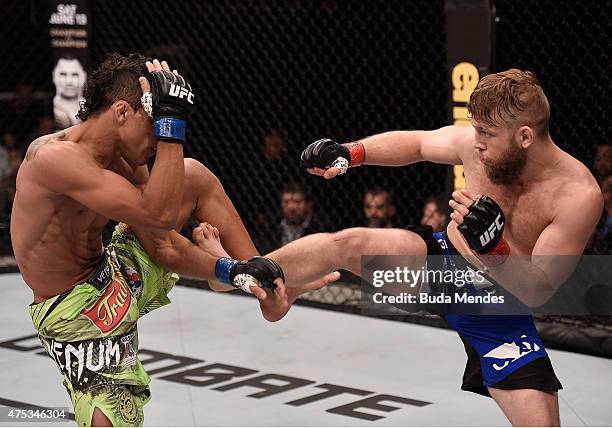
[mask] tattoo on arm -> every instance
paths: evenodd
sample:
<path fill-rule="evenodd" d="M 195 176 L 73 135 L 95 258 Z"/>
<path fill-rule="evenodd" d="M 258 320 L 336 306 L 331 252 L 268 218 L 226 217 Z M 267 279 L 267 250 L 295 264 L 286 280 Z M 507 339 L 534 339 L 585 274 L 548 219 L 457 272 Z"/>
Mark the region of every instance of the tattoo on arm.
<path fill-rule="evenodd" d="M 34 140 L 29 146 L 26 153 L 25 158 L 26 161 L 32 160 L 36 155 L 39 149 L 46 144 L 51 141 L 55 139 L 59 140 L 64 139 L 65 135 L 65 131 L 60 131 L 60 132 L 53 134 L 42 136 Z"/>

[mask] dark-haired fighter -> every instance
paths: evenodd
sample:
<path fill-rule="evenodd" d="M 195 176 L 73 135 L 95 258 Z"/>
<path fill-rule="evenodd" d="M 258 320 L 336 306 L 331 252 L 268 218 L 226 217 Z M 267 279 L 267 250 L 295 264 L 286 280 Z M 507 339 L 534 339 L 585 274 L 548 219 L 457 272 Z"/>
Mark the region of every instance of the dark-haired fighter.
<path fill-rule="evenodd" d="M 85 102 L 79 113 L 82 123 L 55 134 L 42 137 L 31 143 L 17 177 L 17 188 L 11 219 L 11 233 L 14 251 L 23 278 L 35 295 L 29 313 L 45 347 L 64 375 L 64 384 L 72 399 L 78 425 L 117 426 L 143 425 L 143 404 L 149 400 L 149 378 L 137 357 L 138 341 L 136 325 L 140 316 L 169 302 L 167 294 L 178 278 L 176 273 L 240 284 L 258 297 L 265 317 L 270 320 L 280 319 L 286 313 L 299 291 L 287 290 L 279 280 L 276 294 L 251 286 L 253 277 L 265 286 L 272 287 L 275 279 L 281 275 L 276 265 L 265 258 L 255 258 L 242 263 L 205 252 L 175 232 L 191 216 L 219 223 L 227 248 L 239 259 L 257 255 L 244 227 L 215 177 L 198 162 L 182 158 L 188 116 L 197 100 L 190 87 L 177 72 L 171 72 L 165 62 L 149 61 L 139 55 L 121 56 L 113 53 L 90 77 L 85 88 Z M 109 219 L 120 221 L 108 249 L 102 246 L 102 229 Z M 145 163 L 156 150 L 157 155 L 150 176 Z M 195 236 L 197 242 L 203 242 L 203 238 Z"/>
<path fill-rule="evenodd" d="M 574 267 L 550 263 L 550 256 L 581 255 L 602 211 L 603 199 L 596 181 L 585 166 L 554 144 L 549 133 L 549 104 L 539 83 L 532 73 L 514 69 L 484 77 L 471 96 L 468 107 L 472 117 L 472 127 L 451 126 L 432 131 L 395 131 L 372 136 L 357 142 L 341 145 L 328 140 L 320 140 L 310 145 L 302 154 L 302 163 L 312 173 L 329 179 L 359 165 L 401 166 L 424 160 L 464 166 L 467 189 L 453 193 L 451 221 L 446 231 L 433 234 L 431 230 L 418 233 L 399 229 L 349 229 L 332 234 L 317 234 L 302 238 L 268 255 L 282 266 L 288 285 L 309 280 L 334 269 L 343 268 L 360 275 L 360 255 L 393 255 L 458 254 L 473 259 L 481 266 L 483 261 L 497 263 L 509 254 L 526 257 L 506 258 L 503 264 L 487 267 L 492 278 L 529 306 L 542 305 L 569 275 Z M 530 316 L 471 316 L 449 315 L 446 320 L 459 334 L 465 344 L 468 360 L 462 388 L 493 397 L 513 425 L 559 425 L 557 392 L 561 387 Z M 529 286 L 512 286 L 517 270 L 530 280 Z M 531 260 L 518 266 L 522 258 Z"/>

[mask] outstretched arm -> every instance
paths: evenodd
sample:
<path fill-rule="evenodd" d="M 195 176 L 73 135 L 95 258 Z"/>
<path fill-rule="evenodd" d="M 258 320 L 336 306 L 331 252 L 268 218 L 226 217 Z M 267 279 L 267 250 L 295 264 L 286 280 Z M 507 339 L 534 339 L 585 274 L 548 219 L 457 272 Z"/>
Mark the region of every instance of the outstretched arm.
<path fill-rule="evenodd" d="M 310 145 L 302 154 L 302 163 L 310 173 L 323 176 L 327 179 L 331 178 L 342 172 L 340 168 L 333 166 L 333 161 L 339 156 L 347 158 L 349 168 L 361 165 L 400 166 L 422 161 L 429 161 L 439 163 L 458 165 L 463 163 L 462 158 L 463 154 L 471 150 L 474 133 L 473 127 L 457 126 L 448 126 L 432 131 L 391 131 L 371 136 L 356 142 L 339 145 L 330 141 L 325 142 L 321 140 Z"/>
<path fill-rule="evenodd" d="M 462 164 L 459 152 L 459 145 L 465 138 L 466 134 L 473 134 L 469 127 L 453 126 L 448 126 L 436 130 L 428 131 L 393 131 L 375 135 L 361 140 L 366 154 L 364 162 L 365 165 L 400 166 L 422 161 L 428 161 L 447 164 Z"/>

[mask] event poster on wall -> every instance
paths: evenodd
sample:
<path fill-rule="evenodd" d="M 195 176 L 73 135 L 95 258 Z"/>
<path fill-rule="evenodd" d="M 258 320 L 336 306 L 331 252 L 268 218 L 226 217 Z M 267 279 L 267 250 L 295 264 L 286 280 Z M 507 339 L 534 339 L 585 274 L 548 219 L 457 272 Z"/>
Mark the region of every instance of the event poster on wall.
<path fill-rule="evenodd" d="M 495 9 L 492 0 L 445 0 L 445 20 L 447 47 L 447 61 L 449 80 L 449 108 L 450 118 L 449 123 L 455 125 L 470 125 L 467 106 L 471 94 L 482 77 L 490 73 L 494 66 L 494 52 L 495 40 L 494 35 Z M 462 165 L 456 165 L 453 169 L 454 181 L 451 189 L 456 190 L 465 187 L 465 182 Z"/>
<path fill-rule="evenodd" d="M 88 42 L 89 32 L 89 24 L 87 4 L 86 0 L 78 0 L 66 1 L 50 0 L 50 15 L 49 19 L 50 29 L 50 40 L 53 53 L 53 63 L 52 78 L 55 89 L 55 94 L 53 100 L 53 105 L 55 124 L 56 129 L 63 129 L 80 122 L 76 116 L 83 98 L 83 87 L 85 83 L 89 66 Z"/>

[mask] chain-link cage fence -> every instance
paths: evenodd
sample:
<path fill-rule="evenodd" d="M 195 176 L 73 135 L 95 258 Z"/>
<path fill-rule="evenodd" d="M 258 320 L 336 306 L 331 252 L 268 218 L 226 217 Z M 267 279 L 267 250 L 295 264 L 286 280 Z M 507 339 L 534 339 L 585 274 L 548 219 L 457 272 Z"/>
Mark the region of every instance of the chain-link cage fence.
<path fill-rule="evenodd" d="M 593 166 L 593 159 L 597 145 L 610 142 L 610 121 L 605 119 L 610 109 L 610 19 L 609 15 L 610 1 L 591 1 L 577 2 L 546 0 L 542 1 L 512 0 L 496 0 L 498 21 L 496 27 L 496 54 L 497 70 L 512 68 L 530 69 L 535 72 L 542 84 L 551 106 L 551 135 L 557 145 L 589 166 Z"/>
<path fill-rule="evenodd" d="M 610 108 L 610 92 L 612 80 L 610 76 L 610 21 L 609 16 L 610 0 L 578 2 L 546 0 L 540 1 L 518 0 L 495 0 L 498 21 L 496 25 L 496 69 L 520 68 L 532 70 L 541 81 L 551 107 L 550 133 L 555 143 L 589 167 L 602 184 L 609 171 L 596 165 L 597 146 L 610 143 L 610 121 L 606 119 Z M 549 345 L 612 357 L 612 317 L 598 316 L 541 316 L 536 318 L 538 329 Z M 609 233 L 602 236 L 601 232 L 607 219 L 603 217 L 586 253 L 591 254 L 612 254 L 612 244 Z"/>
<path fill-rule="evenodd" d="M 16 171 L 10 167 L 10 153 L 14 150 L 23 153 L 37 129 L 41 127 L 41 122 L 52 117 L 51 100 L 53 86 L 50 78 L 52 63 L 52 58 L 48 32 L 48 10 L 44 7 L 40 7 L 33 2 L 13 0 L 6 0 L 1 3 L 0 12 L 0 38 L 3 58 L 0 70 L 3 76 L 0 80 L 0 258 L 12 252 L 9 231 L 10 213 L 15 187 L 15 179 Z"/>
<path fill-rule="evenodd" d="M 332 231 L 363 224 L 362 204 L 364 192 L 368 187 L 379 186 L 391 192 L 398 210 L 394 220 L 400 226 L 419 221 L 424 199 L 444 190 L 447 168 L 439 165 L 423 164 L 401 169 L 361 168 L 330 183 L 299 170 L 299 154 L 307 144 L 323 136 L 347 141 L 390 129 L 429 129 L 443 126 L 446 120 L 445 49 L 443 2 L 285 2 L 281 1 L 225 3 L 193 2 L 175 16 L 176 22 L 193 22 L 192 16 L 202 17 L 192 25 L 170 26 L 162 31 L 146 23 L 164 21 L 164 7 L 139 15 L 139 5 L 113 1 L 93 4 L 93 62 L 101 61 L 107 53 L 139 51 L 160 56 L 180 66 L 205 101 L 190 123 L 187 153 L 205 163 L 220 179 L 261 252 L 270 251 L 278 245 L 281 188 L 289 181 L 299 180 L 312 196 L 318 231 Z M 338 286 L 315 292 L 308 299 L 338 305 L 358 302 L 358 287 Z M 287 152 L 275 157 L 266 152 L 266 138 L 286 145 Z M 123 36 L 129 27 L 131 37 Z"/>
<path fill-rule="evenodd" d="M 324 230 L 332 231 L 364 223 L 362 204 L 365 189 L 375 186 L 391 191 L 397 211 L 393 220 L 396 226 L 418 223 L 426 198 L 447 191 L 447 166 L 424 163 L 401 168 L 359 168 L 328 182 L 299 170 L 299 153 L 308 143 L 325 136 L 345 142 L 390 129 L 432 129 L 447 125 L 448 93 L 443 0 L 335 1 L 266 0 L 253 1 L 183 1 L 179 5 L 155 0 L 146 3 L 107 0 L 89 2 L 91 32 L 90 53 L 94 67 L 110 52 L 139 52 L 167 60 L 183 72 L 203 101 L 190 121 L 186 154 L 200 160 L 219 177 L 261 252 L 271 249 L 267 238 L 277 230 L 280 219 L 280 189 L 290 180 L 302 181 L 314 198 L 315 214 Z M 533 70 L 542 82 L 552 106 L 551 134 L 557 144 L 592 168 L 597 144 L 609 142 L 608 120 L 610 79 L 609 66 L 609 1 L 532 1 L 497 0 L 495 71 L 513 67 Z M 0 67 L 10 78 L 0 83 L 7 96 L 3 99 L 5 111 L 13 109 L 11 92 L 20 80 L 27 79 L 37 93 L 53 95 L 50 79 L 51 55 L 48 45 L 47 10 L 34 3 L 11 1 L 1 12 L 3 22 L 0 31 L 9 58 Z M 313 293 L 306 299 L 355 309 L 359 301 L 359 286 L 333 286 Z M 26 128 L 19 120 L 2 122 L 4 127 Z"/>
<path fill-rule="evenodd" d="M 53 85 L 51 80 L 52 60 L 52 51 L 49 38 L 49 10 L 43 2 L 12 0 L 3 0 L 0 10 L 0 39 L 2 43 L 3 60 L 0 68 L 4 74 L 0 82 L 0 100 L 3 114 L 0 118 L 0 131 L 10 130 L 18 135 L 20 145 L 28 144 L 27 138 L 40 114 L 51 114 L 51 97 L 53 93 Z M 26 110 L 32 106 L 36 109 Z M 18 106 L 13 105 L 16 101 Z"/>
<path fill-rule="evenodd" d="M 205 163 L 220 179 L 261 251 L 270 250 L 264 238 L 277 228 L 280 217 L 280 189 L 289 180 L 301 180 L 313 196 L 315 214 L 323 228 L 331 231 L 362 223 L 361 207 L 364 190 L 374 184 L 391 190 L 398 208 L 396 222 L 401 225 L 419 220 L 420 208 L 426 197 L 444 190 L 445 166 L 424 165 L 398 170 L 362 169 L 328 184 L 299 170 L 299 154 L 308 143 L 325 136 L 345 141 L 390 129 L 427 129 L 443 126 L 446 116 L 445 63 L 443 5 L 442 1 L 336 2 L 269 1 L 249 2 L 194 2 L 172 11 L 172 22 L 167 21 L 167 7 L 149 7 L 144 15 L 138 3 L 115 1 L 92 3 L 94 63 L 101 61 L 107 53 L 139 51 L 165 58 L 180 68 L 204 101 L 190 122 L 187 153 Z M 264 153 L 265 143 L 286 145 L 287 154 Z"/>

